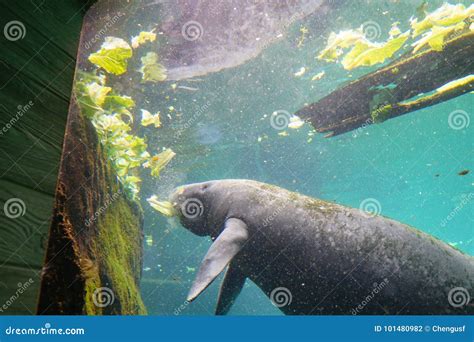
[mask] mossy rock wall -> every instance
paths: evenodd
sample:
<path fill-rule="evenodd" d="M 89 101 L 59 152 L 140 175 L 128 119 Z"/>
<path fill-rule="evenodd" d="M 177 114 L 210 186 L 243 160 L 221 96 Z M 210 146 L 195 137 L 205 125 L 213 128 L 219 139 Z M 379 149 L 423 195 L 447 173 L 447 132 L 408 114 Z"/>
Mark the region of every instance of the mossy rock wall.
<path fill-rule="evenodd" d="M 54 210 L 42 280 L 38 310 L 38 314 L 87 314 L 91 315 L 110 314 L 145 314 L 146 312 L 139 290 L 139 282 L 141 275 L 143 252 L 142 248 L 143 236 L 142 230 L 143 214 L 139 204 L 128 200 L 102 150 L 93 126 L 80 112 L 77 106 L 73 102 L 69 115 L 57 188 Z"/>

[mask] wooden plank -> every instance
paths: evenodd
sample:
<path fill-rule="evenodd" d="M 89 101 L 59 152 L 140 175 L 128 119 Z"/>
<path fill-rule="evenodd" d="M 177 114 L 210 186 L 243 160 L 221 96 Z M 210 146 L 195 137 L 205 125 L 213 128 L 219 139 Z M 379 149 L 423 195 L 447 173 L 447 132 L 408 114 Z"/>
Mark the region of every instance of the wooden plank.
<path fill-rule="evenodd" d="M 9 304 L 0 314 L 33 314 L 36 309 L 40 280 L 55 189 L 74 71 L 75 59 L 83 16 L 90 1 L 76 0 L 59 1 L 47 0 L 43 1 L 3 1 L 0 5 L 2 16 L 2 26 L 14 20 L 21 22 L 25 27 L 23 39 L 9 40 L 2 34 L 0 41 L 0 157 L 2 161 L 0 165 L 0 246 L 0 308 L 16 294 L 19 283 L 23 284 L 31 278 L 33 282 L 20 296 Z M 15 198 L 19 199 L 25 203 L 25 214 L 16 218 L 8 218 L 3 211 L 6 202 Z"/>
<path fill-rule="evenodd" d="M 318 132 L 331 132 L 328 136 L 338 135 L 368 124 L 373 124 L 371 114 L 378 106 L 390 104 L 396 105 L 422 93 L 428 93 L 449 82 L 474 73 L 474 32 L 470 32 L 450 40 L 441 52 L 431 50 L 408 57 L 404 57 L 377 71 L 369 74 L 336 90 L 322 99 L 299 110 L 296 114 L 301 118 L 309 120 Z M 409 112 L 405 111 L 393 115 L 397 116 Z M 462 95 L 462 91 L 455 95 Z"/>

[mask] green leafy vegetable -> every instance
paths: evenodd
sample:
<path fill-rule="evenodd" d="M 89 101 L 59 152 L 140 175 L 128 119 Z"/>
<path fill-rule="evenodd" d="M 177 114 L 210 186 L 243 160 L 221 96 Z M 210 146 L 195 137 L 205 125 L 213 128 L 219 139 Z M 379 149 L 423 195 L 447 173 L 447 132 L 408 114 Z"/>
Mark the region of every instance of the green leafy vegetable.
<path fill-rule="evenodd" d="M 127 67 L 128 59 L 132 57 L 132 49 L 128 43 L 121 38 L 111 37 L 106 37 L 105 41 L 102 45 L 100 50 L 95 53 L 91 54 L 88 59 L 92 63 L 102 68 L 108 72 L 117 75 L 121 75 L 127 71 Z"/>
<path fill-rule="evenodd" d="M 346 55 L 342 61 L 342 64 L 346 70 L 351 70 L 357 67 L 364 66 L 371 66 L 380 63 L 382 63 L 386 60 L 392 57 L 394 53 L 400 49 L 409 37 L 409 32 L 402 34 L 395 38 L 390 39 L 386 42 L 381 44 L 369 44 L 362 42 L 357 43 L 351 51 Z"/>
<path fill-rule="evenodd" d="M 153 52 L 148 52 L 145 56 L 141 58 L 142 66 L 139 71 L 142 73 L 142 80 L 145 82 L 160 82 L 166 80 L 167 77 L 166 72 L 166 68 L 162 64 L 158 63 L 158 55 Z"/>
<path fill-rule="evenodd" d="M 176 216 L 176 212 L 171 202 L 167 201 L 159 201 L 156 195 L 153 195 L 153 196 L 147 199 L 148 203 L 156 210 L 168 217 Z"/>
<path fill-rule="evenodd" d="M 143 31 L 139 33 L 139 35 L 132 38 L 132 48 L 136 49 L 137 48 L 147 42 L 152 42 L 156 40 L 156 32 L 155 34 L 153 29 L 152 31 L 146 32 L 148 31 Z"/>
<path fill-rule="evenodd" d="M 145 163 L 142 165 L 146 168 L 151 168 L 151 175 L 155 177 L 158 177 L 161 171 L 171 160 L 176 154 L 170 149 L 167 149 L 156 155 L 152 157 Z"/>
<path fill-rule="evenodd" d="M 160 116 L 160 112 L 159 112 L 154 115 L 152 115 L 149 111 L 142 109 L 142 116 L 141 125 L 146 127 L 153 124 L 156 127 L 154 128 L 159 128 L 161 125 Z"/>

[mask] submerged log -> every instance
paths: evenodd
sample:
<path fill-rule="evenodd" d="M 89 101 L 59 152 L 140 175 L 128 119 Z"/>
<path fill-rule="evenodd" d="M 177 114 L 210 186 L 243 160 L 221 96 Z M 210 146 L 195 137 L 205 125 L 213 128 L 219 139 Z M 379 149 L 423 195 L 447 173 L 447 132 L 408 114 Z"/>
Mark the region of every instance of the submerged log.
<path fill-rule="evenodd" d="M 74 101 L 69 114 L 65 137 L 52 221 L 50 229 L 46 258 L 43 269 L 41 288 L 37 314 L 142 314 L 146 313 L 139 289 L 143 253 L 142 246 L 143 236 L 142 231 L 143 215 L 139 204 L 128 200 L 102 149 L 94 128 L 88 119 L 84 118 Z"/>
<path fill-rule="evenodd" d="M 448 41 L 441 52 L 430 50 L 408 57 L 403 57 L 383 68 L 367 75 L 340 88 L 318 101 L 307 106 L 298 111 L 296 115 L 311 122 L 315 129 L 319 132 L 330 132 L 327 136 L 338 135 L 368 124 L 388 119 L 444 101 L 463 94 L 472 89 L 472 83 L 452 90 L 440 96 L 436 94 L 429 98 L 419 101 L 413 101 L 407 105 L 402 103 L 418 95 L 428 93 L 452 81 L 474 73 L 474 32 L 469 32 Z M 374 115 L 379 118 L 374 120 Z"/>

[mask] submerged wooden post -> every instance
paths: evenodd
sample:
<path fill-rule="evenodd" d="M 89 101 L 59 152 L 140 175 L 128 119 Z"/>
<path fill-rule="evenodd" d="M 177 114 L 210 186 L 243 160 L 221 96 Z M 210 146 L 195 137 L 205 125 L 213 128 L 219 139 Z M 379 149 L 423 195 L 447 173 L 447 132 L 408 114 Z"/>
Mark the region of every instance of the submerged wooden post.
<path fill-rule="evenodd" d="M 338 135 L 368 124 L 385 120 L 459 96 L 474 89 L 474 82 L 470 82 L 437 96 L 431 96 L 421 100 L 408 103 L 402 103 L 418 95 L 428 93 L 447 83 L 474 73 L 474 32 L 469 32 L 448 41 L 442 51 L 429 50 L 409 57 L 403 57 L 387 66 L 369 74 L 336 90 L 318 101 L 299 110 L 296 115 L 311 122 L 315 129 L 319 132 L 330 132 L 327 136 Z"/>
<path fill-rule="evenodd" d="M 74 100 L 69 113 L 65 136 L 52 221 L 49 236 L 46 259 L 44 265 L 37 314 L 142 314 L 146 313 L 139 289 L 143 255 L 142 244 L 143 236 L 142 231 L 143 215 L 139 204 L 128 200 L 119 183 L 102 149 L 93 126 L 81 113 Z"/>

